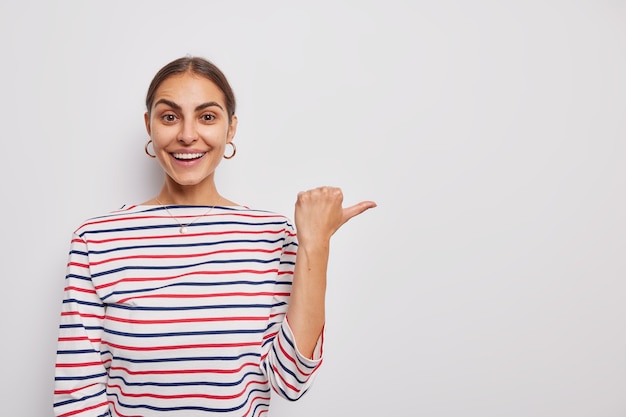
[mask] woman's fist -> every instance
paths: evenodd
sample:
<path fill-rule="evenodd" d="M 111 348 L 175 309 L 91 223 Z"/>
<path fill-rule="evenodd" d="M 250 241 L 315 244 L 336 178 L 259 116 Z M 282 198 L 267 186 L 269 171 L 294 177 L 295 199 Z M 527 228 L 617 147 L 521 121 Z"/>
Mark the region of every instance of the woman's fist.
<path fill-rule="evenodd" d="M 343 194 L 341 188 L 325 186 L 298 193 L 295 209 L 295 220 L 299 244 L 304 244 L 312 242 L 317 243 L 322 243 L 327 242 L 334 233 L 345 223 L 350 219 L 370 208 L 376 207 L 376 203 L 369 201 L 363 201 L 357 204 L 345 208 L 342 206 L 343 200 Z"/>

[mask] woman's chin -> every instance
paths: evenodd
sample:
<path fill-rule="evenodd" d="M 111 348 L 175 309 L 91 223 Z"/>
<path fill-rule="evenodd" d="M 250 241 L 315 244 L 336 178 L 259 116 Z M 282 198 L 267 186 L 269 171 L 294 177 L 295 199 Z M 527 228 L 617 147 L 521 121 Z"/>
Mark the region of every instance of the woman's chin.
<path fill-rule="evenodd" d="M 181 186 L 188 187 L 196 186 L 201 185 L 210 181 L 210 176 L 198 176 L 186 175 L 182 176 L 178 175 L 173 175 L 175 176 L 170 175 L 170 179 L 177 184 Z"/>

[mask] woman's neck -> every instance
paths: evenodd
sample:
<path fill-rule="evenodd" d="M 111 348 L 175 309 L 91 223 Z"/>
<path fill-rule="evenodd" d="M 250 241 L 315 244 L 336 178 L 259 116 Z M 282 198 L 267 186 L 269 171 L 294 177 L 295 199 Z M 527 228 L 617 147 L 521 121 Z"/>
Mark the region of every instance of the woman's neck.
<path fill-rule="evenodd" d="M 227 205 L 235 205 L 237 204 L 221 196 L 218 192 L 214 183 L 186 186 L 175 183 L 166 180 L 161 190 L 154 200 L 157 204 L 172 205 L 185 205 L 204 206 Z"/>

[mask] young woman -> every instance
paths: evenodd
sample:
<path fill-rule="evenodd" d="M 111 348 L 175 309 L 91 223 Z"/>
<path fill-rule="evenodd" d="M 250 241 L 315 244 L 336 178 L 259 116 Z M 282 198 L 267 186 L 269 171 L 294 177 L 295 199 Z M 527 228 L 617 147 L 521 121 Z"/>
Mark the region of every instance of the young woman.
<path fill-rule="evenodd" d="M 322 359 L 327 261 L 331 236 L 349 219 L 376 205 L 368 200 L 347 208 L 342 207 L 342 192 L 338 188 L 322 187 L 299 193 L 295 206 L 294 224 L 285 216 L 240 205 L 222 196 L 215 187 L 214 174 L 221 160 L 235 157 L 236 105 L 234 94 L 225 76 L 214 64 L 202 58 L 186 57 L 170 62 L 153 77 L 146 99 L 145 125 L 150 138 L 144 150 L 159 162 L 165 174 L 162 188 L 154 199 L 85 221 L 73 234 L 69 256 L 57 354 L 54 409 L 57 416 L 196 416 L 213 414 L 227 416 L 260 416 L 268 411 L 271 391 L 292 401 L 301 397 L 311 384 Z"/>

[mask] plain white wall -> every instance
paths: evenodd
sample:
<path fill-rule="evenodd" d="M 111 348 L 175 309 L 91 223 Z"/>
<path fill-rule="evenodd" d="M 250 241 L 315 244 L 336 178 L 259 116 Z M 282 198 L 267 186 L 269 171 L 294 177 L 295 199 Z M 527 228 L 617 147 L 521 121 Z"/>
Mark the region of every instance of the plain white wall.
<path fill-rule="evenodd" d="M 51 416 L 51 396 L 57 327 L 70 233 L 85 218 L 154 196 L 161 184 L 161 173 L 144 153 L 143 100 L 150 78 L 167 61 L 189 53 L 213 59 L 226 73 L 239 97 L 238 156 L 219 167 L 218 184 L 225 196 L 247 205 L 292 214 L 297 191 L 324 184 L 342 186 L 347 204 L 373 198 L 380 206 L 347 223 L 334 238 L 329 281 L 326 359 L 313 389 L 296 404 L 275 398 L 271 417 L 329 415 L 462 417 L 624 417 L 626 406 L 626 3 L 618 0 L 336 1 L 121 1 L 5 1 L 0 4 L 2 153 L 2 279 L 0 311 L 2 327 L 0 392 L 3 416 Z"/>

